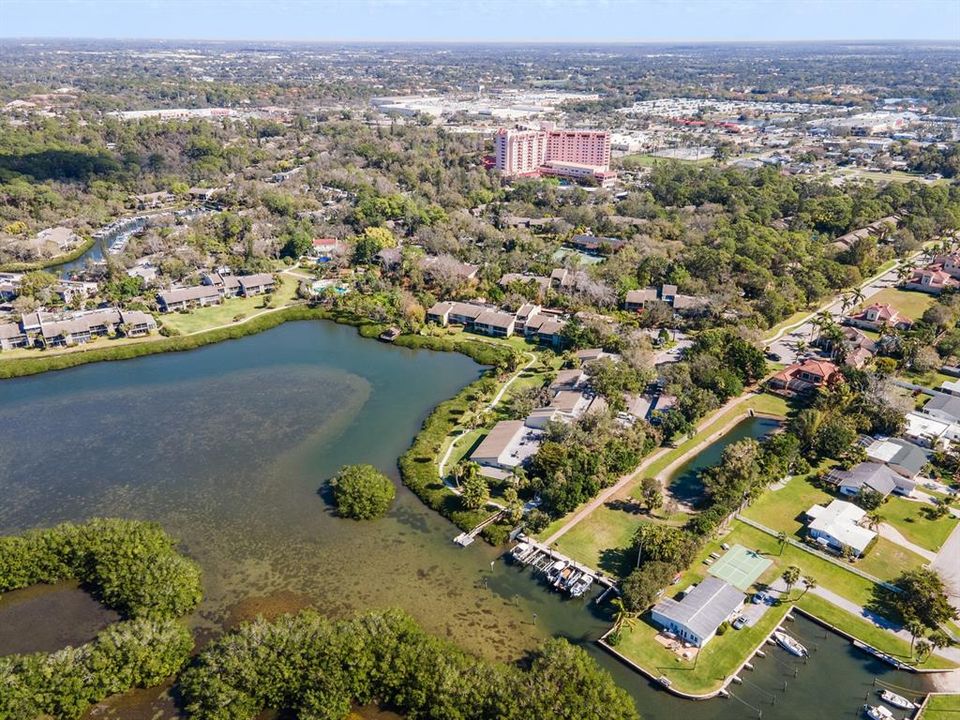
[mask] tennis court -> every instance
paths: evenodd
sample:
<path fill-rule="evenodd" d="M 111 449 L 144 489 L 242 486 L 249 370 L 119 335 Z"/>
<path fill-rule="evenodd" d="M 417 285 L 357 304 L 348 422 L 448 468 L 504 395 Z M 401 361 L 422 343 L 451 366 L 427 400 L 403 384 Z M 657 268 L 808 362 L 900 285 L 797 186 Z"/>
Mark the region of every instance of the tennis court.
<path fill-rule="evenodd" d="M 708 573 L 736 587 L 741 590 L 746 591 L 767 568 L 773 563 L 765 557 L 736 543 L 708 569 Z"/>

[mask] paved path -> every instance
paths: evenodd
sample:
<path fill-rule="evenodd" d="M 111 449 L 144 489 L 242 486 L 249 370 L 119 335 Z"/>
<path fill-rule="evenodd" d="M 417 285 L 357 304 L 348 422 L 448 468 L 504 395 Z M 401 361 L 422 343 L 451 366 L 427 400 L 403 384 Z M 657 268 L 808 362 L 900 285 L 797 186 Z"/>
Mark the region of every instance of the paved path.
<path fill-rule="evenodd" d="M 960 524 L 958 524 L 941 548 L 931 565 L 943 580 L 948 592 L 950 602 L 955 608 L 960 609 Z"/>
<path fill-rule="evenodd" d="M 878 527 L 878 534 L 882 537 L 893 542 L 931 562 L 935 561 L 938 554 L 911 542 L 905 537 L 892 525 L 885 523 L 881 523 Z"/>
<path fill-rule="evenodd" d="M 661 448 L 646 458 L 631 472 L 623 476 L 613 485 L 602 491 L 597 497 L 581 508 L 556 531 L 542 542 L 545 546 L 550 546 L 577 524 L 612 497 L 650 466 L 665 455 L 676 448 L 666 447 Z M 747 392 L 730 400 L 723 406 L 706 418 L 701 421 L 697 428 L 698 433 L 715 421 L 717 417 L 734 408 L 754 396 L 754 392 Z M 700 449 L 699 444 L 682 455 L 685 460 L 691 453 Z"/>

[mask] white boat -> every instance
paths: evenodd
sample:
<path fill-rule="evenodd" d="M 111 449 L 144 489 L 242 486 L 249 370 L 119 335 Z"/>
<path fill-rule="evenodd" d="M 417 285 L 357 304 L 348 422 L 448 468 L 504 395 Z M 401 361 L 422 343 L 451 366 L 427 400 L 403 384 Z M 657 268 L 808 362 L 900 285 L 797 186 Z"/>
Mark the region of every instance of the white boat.
<path fill-rule="evenodd" d="M 799 657 L 804 657 L 808 655 L 807 649 L 799 642 L 785 633 L 780 631 L 774 631 L 774 636 L 775 642 L 788 652 Z"/>
<path fill-rule="evenodd" d="M 872 720 L 895 720 L 895 716 L 886 708 L 882 706 L 874 706 L 864 705 L 864 709 L 868 717 Z"/>
<path fill-rule="evenodd" d="M 530 544 L 526 542 L 521 542 L 512 549 L 511 555 L 514 560 L 522 560 L 525 555 L 531 548 Z"/>
<path fill-rule="evenodd" d="M 548 582 L 552 584 L 563 570 L 568 565 L 568 561 L 556 560 L 547 571 L 546 577 Z"/>
<path fill-rule="evenodd" d="M 591 587 L 594 581 L 594 576 L 585 573 L 574 583 L 570 590 L 570 595 L 573 597 L 580 597 Z"/>
<path fill-rule="evenodd" d="M 916 708 L 915 704 L 906 698 L 889 690 L 884 689 L 880 692 L 880 696 L 883 701 L 897 708 L 908 710 L 912 710 Z"/>

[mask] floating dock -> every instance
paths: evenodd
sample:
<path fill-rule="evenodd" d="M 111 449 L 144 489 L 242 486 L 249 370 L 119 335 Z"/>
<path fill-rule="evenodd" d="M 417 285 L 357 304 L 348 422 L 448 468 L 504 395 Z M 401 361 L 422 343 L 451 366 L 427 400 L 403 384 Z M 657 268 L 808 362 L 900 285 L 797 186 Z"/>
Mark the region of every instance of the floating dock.
<path fill-rule="evenodd" d="M 536 574 L 542 574 L 557 561 L 566 562 L 576 570 L 591 575 L 597 583 L 604 586 L 605 590 L 597 599 L 598 603 L 611 591 L 617 592 L 616 586 L 613 580 L 585 565 L 572 560 L 560 553 L 522 535 L 518 539 L 530 546 L 528 550 L 520 556 L 513 558 L 515 562 L 531 567 Z"/>

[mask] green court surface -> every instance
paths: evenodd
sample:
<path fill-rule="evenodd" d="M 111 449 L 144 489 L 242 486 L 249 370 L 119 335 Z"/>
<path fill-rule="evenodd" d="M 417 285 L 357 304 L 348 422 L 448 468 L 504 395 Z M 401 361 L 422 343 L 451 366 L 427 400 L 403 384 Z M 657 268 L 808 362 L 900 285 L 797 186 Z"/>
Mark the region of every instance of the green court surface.
<path fill-rule="evenodd" d="M 708 573 L 736 587 L 741 590 L 746 591 L 767 568 L 771 565 L 772 561 L 741 545 L 735 544 L 726 553 L 709 567 Z"/>

